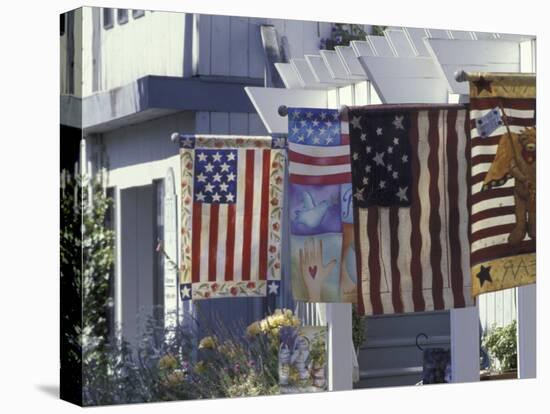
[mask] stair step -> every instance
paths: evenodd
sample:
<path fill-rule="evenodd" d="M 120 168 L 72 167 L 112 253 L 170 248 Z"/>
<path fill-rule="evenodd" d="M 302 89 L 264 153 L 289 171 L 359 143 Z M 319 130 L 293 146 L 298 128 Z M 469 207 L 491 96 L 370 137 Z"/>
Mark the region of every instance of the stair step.
<path fill-rule="evenodd" d="M 385 339 L 390 338 L 415 337 L 420 333 L 425 333 L 429 336 L 442 336 L 450 334 L 450 320 L 448 311 L 440 311 L 436 312 L 391 315 L 377 316 L 371 316 L 366 318 L 367 341 L 379 338 Z"/>

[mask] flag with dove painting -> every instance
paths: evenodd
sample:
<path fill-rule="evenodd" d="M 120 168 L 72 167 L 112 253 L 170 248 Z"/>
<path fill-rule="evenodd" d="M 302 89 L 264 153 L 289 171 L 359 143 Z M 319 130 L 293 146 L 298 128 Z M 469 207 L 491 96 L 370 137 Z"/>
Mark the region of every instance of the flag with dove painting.
<path fill-rule="evenodd" d="M 341 118 L 337 110 L 306 108 L 288 108 L 289 207 L 292 287 L 293 295 L 296 300 L 308 302 L 342 302 L 355 303 L 357 299 L 355 257 L 353 234 L 353 218 L 348 126 L 347 118 Z"/>
<path fill-rule="evenodd" d="M 181 173 L 181 206 L 182 262 L 180 276 L 180 295 L 182 300 L 275 295 L 279 294 L 281 279 L 281 226 L 284 172 L 286 159 L 284 138 L 220 136 L 188 136 L 180 139 Z"/>
<path fill-rule="evenodd" d="M 468 135 L 469 121 L 466 107 L 459 105 L 376 105 L 352 108 L 348 110 L 353 190 L 355 237 L 357 255 L 358 309 L 361 314 L 373 315 L 439 310 L 472 306 L 471 281 L 469 272 L 468 209 Z"/>

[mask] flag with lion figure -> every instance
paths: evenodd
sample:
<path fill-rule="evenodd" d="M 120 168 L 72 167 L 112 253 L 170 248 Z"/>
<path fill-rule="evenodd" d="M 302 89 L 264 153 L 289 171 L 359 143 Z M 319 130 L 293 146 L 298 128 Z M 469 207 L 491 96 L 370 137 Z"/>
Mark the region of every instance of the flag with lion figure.
<path fill-rule="evenodd" d="M 535 119 L 536 97 L 536 78 L 534 74 L 470 73 L 468 77 L 470 84 L 471 155 L 471 270 L 473 295 L 534 283 L 536 279 L 536 134 Z"/>

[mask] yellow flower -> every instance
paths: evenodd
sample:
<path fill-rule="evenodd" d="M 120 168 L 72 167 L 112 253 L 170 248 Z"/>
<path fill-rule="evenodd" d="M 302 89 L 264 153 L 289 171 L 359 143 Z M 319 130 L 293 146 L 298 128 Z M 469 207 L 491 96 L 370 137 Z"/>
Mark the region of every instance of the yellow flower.
<path fill-rule="evenodd" d="M 173 386 L 176 385 L 180 384 L 184 379 L 184 373 L 180 370 L 179 370 L 172 373 L 167 376 L 167 380 L 168 384 Z"/>
<path fill-rule="evenodd" d="M 261 322 L 260 320 L 260 328 L 263 333 L 267 332 L 269 328 L 268 323 L 264 318 Z"/>
<path fill-rule="evenodd" d="M 200 374 L 206 372 L 206 364 L 203 362 L 205 361 L 199 361 L 194 367 L 193 369 L 195 373 Z"/>
<path fill-rule="evenodd" d="M 300 326 L 301 323 L 299 318 L 295 316 L 292 319 L 292 323 L 291 321 L 292 326 L 296 327 Z"/>
<path fill-rule="evenodd" d="M 199 349 L 214 349 L 216 346 L 216 337 L 214 336 L 207 336 L 202 339 L 199 344 Z"/>
<path fill-rule="evenodd" d="M 256 336 L 261 333 L 262 329 L 261 328 L 261 324 L 259 321 L 255 321 L 247 327 L 246 332 L 248 336 L 252 337 Z"/>
<path fill-rule="evenodd" d="M 158 365 L 159 369 L 163 370 L 164 369 L 172 369 L 176 368 L 177 364 L 177 361 L 175 357 L 170 354 L 167 354 L 160 359 Z"/>
<path fill-rule="evenodd" d="M 275 309 L 274 314 L 275 315 L 280 315 L 284 312 L 280 309 Z"/>
<path fill-rule="evenodd" d="M 288 309 L 284 309 L 284 315 L 288 318 L 292 318 L 293 314 L 292 310 Z"/>

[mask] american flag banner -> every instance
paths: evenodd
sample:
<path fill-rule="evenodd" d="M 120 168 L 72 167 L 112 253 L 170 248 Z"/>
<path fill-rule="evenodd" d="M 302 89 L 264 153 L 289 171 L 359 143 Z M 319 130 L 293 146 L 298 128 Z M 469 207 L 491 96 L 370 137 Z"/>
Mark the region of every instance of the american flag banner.
<path fill-rule="evenodd" d="M 534 283 L 536 279 L 536 131 L 535 125 L 536 79 L 534 74 L 470 73 L 468 77 L 470 84 L 471 175 L 471 272 L 473 283 L 472 295 Z"/>
<path fill-rule="evenodd" d="M 184 136 L 180 140 L 182 212 L 181 217 L 182 247 L 182 262 L 180 276 L 180 293 L 182 300 L 275 295 L 279 294 L 281 277 L 281 210 L 282 206 L 286 143 L 284 138 L 219 136 Z"/>
<path fill-rule="evenodd" d="M 349 108 L 350 131 L 358 279 L 358 309 L 361 314 L 374 315 L 439 310 L 472 306 L 468 235 L 468 141 L 469 121 L 466 108 L 460 105 L 377 105 L 363 107 Z"/>
<path fill-rule="evenodd" d="M 355 255 L 353 236 L 353 218 L 348 123 L 346 118 L 341 119 L 337 110 L 306 108 L 289 108 L 288 115 L 289 202 L 292 286 L 294 299 L 309 302 L 357 302 Z"/>

